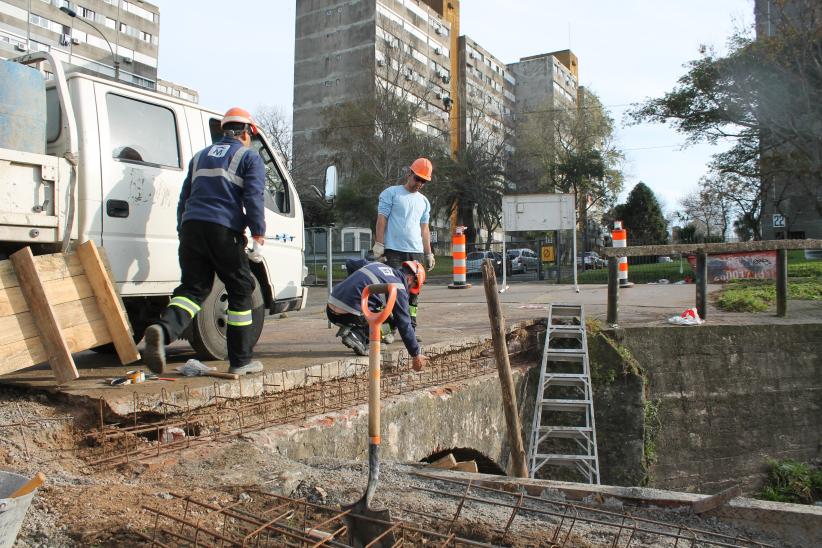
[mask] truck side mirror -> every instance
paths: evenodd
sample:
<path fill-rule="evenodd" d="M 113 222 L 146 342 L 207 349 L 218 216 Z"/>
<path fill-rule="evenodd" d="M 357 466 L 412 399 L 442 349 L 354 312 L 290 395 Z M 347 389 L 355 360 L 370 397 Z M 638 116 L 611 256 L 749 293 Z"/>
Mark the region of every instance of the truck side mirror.
<path fill-rule="evenodd" d="M 325 200 L 329 201 L 333 200 L 336 196 L 337 192 L 337 169 L 335 165 L 331 165 L 326 168 L 325 183 Z"/>

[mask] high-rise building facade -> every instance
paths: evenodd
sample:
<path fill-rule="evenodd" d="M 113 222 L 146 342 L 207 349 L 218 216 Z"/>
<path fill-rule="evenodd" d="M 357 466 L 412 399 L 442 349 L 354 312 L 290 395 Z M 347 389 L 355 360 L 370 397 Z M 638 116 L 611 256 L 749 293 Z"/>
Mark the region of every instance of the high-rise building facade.
<path fill-rule="evenodd" d="M 197 102 L 199 94 L 195 91 L 171 82 L 158 80 L 157 70 L 159 50 L 160 14 L 157 6 L 142 0 L 80 0 L 74 3 L 63 0 L 0 0 L 0 58 L 9 58 L 36 51 L 49 51 L 62 61 L 75 69 L 111 77 L 115 77 L 115 67 L 120 81 Z"/>
<path fill-rule="evenodd" d="M 468 145 L 472 138 L 484 138 L 490 146 L 502 146 L 511 151 L 513 132 L 513 116 L 516 104 L 515 90 L 516 80 L 506 65 L 468 36 L 460 36 L 458 53 L 459 59 L 459 94 L 461 103 L 460 116 L 460 142 L 464 146 Z"/>
<path fill-rule="evenodd" d="M 416 129 L 437 138 L 447 138 L 451 131 L 450 111 L 455 107 L 452 51 L 456 38 L 447 13 L 458 9 L 458 1 L 443 2 L 416 0 L 296 0 L 296 9 L 293 125 L 293 152 L 296 164 L 301 165 L 301 174 L 310 179 L 323 168 L 323 163 L 334 151 L 324 150 L 320 136 L 325 126 L 327 109 L 346 102 L 373 97 L 378 89 L 393 91 L 420 107 L 420 114 L 414 124 Z"/>

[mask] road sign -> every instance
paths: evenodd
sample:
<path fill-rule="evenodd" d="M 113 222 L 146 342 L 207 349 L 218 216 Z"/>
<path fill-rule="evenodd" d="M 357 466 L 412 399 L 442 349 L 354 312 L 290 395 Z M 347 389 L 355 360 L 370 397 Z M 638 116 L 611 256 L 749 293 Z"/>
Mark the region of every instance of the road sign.
<path fill-rule="evenodd" d="M 569 230 L 574 229 L 575 223 L 574 198 L 573 194 L 522 194 L 503 196 L 503 224 L 505 232 L 530 231 Z"/>
<path fill-rule="evenodd" d="M 773 227 L 776 228 L 784 228 L 786 225 L 785 216 L 781 214 L 773 214 Z"/>
<path fill-rule="evenodd" d="M 545 245 L 541 247 L 541 262 L 546 263 L 551 263 L 555 261 L 555 250 L 554 246 L 549 246 Z"/>

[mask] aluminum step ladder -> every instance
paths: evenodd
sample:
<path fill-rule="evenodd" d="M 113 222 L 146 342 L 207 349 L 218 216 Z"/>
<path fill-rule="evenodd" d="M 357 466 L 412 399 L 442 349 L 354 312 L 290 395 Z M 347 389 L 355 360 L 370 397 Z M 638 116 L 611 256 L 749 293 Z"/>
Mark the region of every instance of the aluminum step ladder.
<path fill-rule="evenodd" d="M 600 484 L 593 401 L 583 305 L 549 304 L 546 336 L 528 454 L 528 462 L 531 477 L 536 477 L 536 473 L 545 465 L 569 467 L 574 468 L 591 484 Z"/>

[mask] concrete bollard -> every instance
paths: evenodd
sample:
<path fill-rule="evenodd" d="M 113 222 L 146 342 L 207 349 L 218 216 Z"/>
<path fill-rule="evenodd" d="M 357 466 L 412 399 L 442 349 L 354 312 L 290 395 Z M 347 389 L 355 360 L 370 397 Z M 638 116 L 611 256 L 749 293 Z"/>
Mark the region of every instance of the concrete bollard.
<path fill-rule="evenodd" d="M 627 230 L 623 228 L 622 221 L 614 221 L 614 227 L 612 231 L 612 246 L 615 248 L 622 248 L 627 247 Z M 625 288 L 633 286 L 628 280 L 628 261 L 627 257 L 620 257 L 618 260 L 618 272 L 619 288 Z"/>
<path fill-rule="evenodd" d="M 467 283 L 466 248 L 466 237 L 463 231 L 464 227 L 457 227 L 455 232 L 452 236 L 452 253 L 453 265 L 452 269 L 453 281 L 447 288 L 456 289 L 470 288 L 471 284 Z"/>

